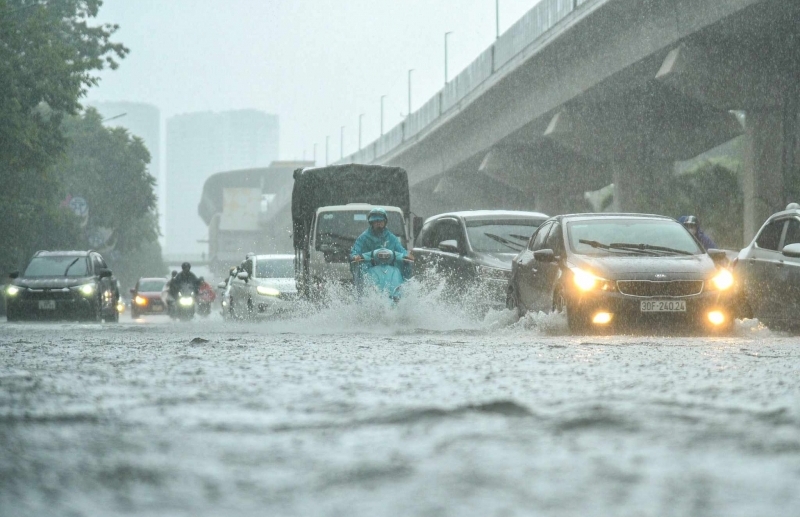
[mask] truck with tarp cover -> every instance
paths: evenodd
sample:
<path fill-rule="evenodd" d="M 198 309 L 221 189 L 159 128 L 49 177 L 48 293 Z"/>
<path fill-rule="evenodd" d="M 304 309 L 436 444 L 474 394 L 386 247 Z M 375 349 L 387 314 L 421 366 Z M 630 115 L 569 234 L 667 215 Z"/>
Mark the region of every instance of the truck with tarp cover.
<path fill-rule="evenodd" d="M 303 168 L 294 170 L 294 184 L 292 194 L 292 213 L 293 241 L 295 253 L 295 274 L 298 292 L 306 296 L 313 296 L 327 283 L 346 283 L 352 280 L 349 265 L 349 251 L 357 237 L 368 227 L 367 214 L 374 207 L 378 206 L 386 209 L 389 219 L 387 226 L 407 248 L 413 235 L 414 220 L 411 216 L 410 199 L 407 172 L 401 168 L 376 165 L 346 164 L 312 168 Z"/>

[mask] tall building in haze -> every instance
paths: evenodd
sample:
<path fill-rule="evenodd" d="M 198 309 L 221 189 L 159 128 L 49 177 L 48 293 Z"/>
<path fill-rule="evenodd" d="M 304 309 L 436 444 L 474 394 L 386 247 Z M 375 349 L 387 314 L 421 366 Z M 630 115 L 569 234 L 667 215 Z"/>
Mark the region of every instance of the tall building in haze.
<path fill-rule="evenodd" d="M 161 148 L 161 129 L 160 110 L 155 106 L 143 103 L 119 101 L 121 102 L 99 102 L 91 104 L 105 120 L 104 125 L 115 127 L 122 127 L 126 129 L 133 135 L 141 138 L 150 153 L 151 159 L 149 166 L 149 172 L 156 180 L 156 192 L 158 199 L 159 225 L 163 236 L 165 228 L 165 184 L 162 173 L 160 152 Z"/>
<path fill-rule="evenodd" d="M 166 126 L 166 253 L 170 255 L 199 255 L 207 250 L 207 244 L 200 242 L 207 237 L 207 227 L 197 212 L 205 180 L 214 173 L 247 168 L 265 167 L 278 158 L 279 134 L 278 116 L 254 110 L 237 110 L 222 113 L 202 112 L 177 115 L 168 119 Z"/>

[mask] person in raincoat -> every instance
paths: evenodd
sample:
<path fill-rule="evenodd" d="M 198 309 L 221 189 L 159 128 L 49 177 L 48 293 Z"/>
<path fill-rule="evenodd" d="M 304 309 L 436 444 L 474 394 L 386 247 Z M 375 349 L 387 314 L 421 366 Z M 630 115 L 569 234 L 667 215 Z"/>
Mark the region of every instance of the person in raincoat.
<path fill-rule="evenodd" d="M 364 271 L 363 262 L 363 254 L 383 248 L 393 251 L 401 258 L 413 260 L 413 255 L 404 248 L 397 236 L 387 229 L 388 216 L 384 208 L 376 207 L 369 212 L 367 220 L 370 226 L 357 238 L 351 249 L 350 255 L 355 284 L 360 285 L 360 278 Z M 400 269 L 406 279 L 410 276 L 410 265 L 404 264 Z"/>
<path fill-rule="evenodd" d="M 714 248 L 715 249 L 718 247 L 711 237 L 706 234 L 700 229 L 697 217 L 692 215 L 678 217 L 678 221 L 697 238 L 706 250 Z"/>

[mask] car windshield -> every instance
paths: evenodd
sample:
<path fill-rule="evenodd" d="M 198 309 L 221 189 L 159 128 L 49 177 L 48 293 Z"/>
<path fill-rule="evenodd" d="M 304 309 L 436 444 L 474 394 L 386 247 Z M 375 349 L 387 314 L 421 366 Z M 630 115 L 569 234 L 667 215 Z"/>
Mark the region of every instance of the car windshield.
<path fill-rule="evenodd" d="M 531 236 L 542 221 L 537 219 L 511 219 L 509 220 L 467 220 L 466 224 L 468 237 L 473 251 L 492 253 L 515 253 L 523 249 Z"/>
<path fill-rule="evenodd" d="M 26 277 L 84 277 L 89 275 L 87 257 L 81 256 L 47 256 L 45 257 L 34 257 L 26 269 L 24 275 Z"/>
<path fill-rule="evenodd" d="M 574 253 L 584 255 L 634 254 L 642 255 L 687 254 L 694 255 L 703 253 L 699 246 L 687 231 L 678 222 L 664 219 L 627 219 L 608 219 L 568 222 L 567 229 L 570 247 Z"/>
<path fill-rule="evenodd" d="M 148 280 L 142 280 L 139 285 L 138 291 L 143 292 L 161 292 L 166 282 L 166 279 L 150 279 Z"/>
<path fill-rule="evenodd" d="M 294 262 L 293 258 L 283 258 L 281 259 L 258 259 L 256 263 L 256 277 L 261 278 L 294 278 Z"/>
<path fill-rule="evenodd" d="M 345 210 L 339 211 L 323 212 L 319 214 L 317 225 L 316 246 L 318 250 L 321 244 L 335 245 L 341 248 L 349 249 L 355 241 L 369 226 L 367 220 L 368 210 Z M 403 228 L 403 218 L 399 212 L 387 211 L 388 219 L 387 228 L 400 239 L 401 243 L 405 248 L 405 234 Z"/>

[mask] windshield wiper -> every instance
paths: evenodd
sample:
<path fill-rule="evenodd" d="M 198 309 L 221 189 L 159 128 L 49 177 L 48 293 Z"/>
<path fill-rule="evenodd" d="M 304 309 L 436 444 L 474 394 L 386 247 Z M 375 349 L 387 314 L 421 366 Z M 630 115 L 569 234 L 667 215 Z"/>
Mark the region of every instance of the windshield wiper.
<path fill-rule="evenodd" d="M 667 247 L 660 246 L 641 243 L 612 243 L 608 246 L 618 249 L 648 251 L 646 250 L 659 251 L 687 255 L 693 255 L 693 253 L 683 250 Z"/>
<path fill-rule="evenodd" d="M 67 267 L 64 272 L 63 276 L 67 277 L 69 269 L 82 257 L 76 257 Z"/>
<path fill-rule="evenodd" d="M 484 235 L 495 241 L 505 245 L 510 248 L 516 251 L 522 250 L 522 248 L 519 244 L 501 237 L 494 234 L 484 232 Z"/>
<path fill-rule="evenodd" d="M 579 243 L 586 244 L 594 248 L 599 248 L 611 251 L 617 250 L 622 251 L 629 251 L 642 253 L 652 255 L 654 255 L 647 250 L 639 249 L 636 245 L 630 245 L 630 248 L 626 245 L 620 246 L 619 243 L 606 244 L 598 241 L 593 240 L 579 239 Z"/>
<path fill-rule="evenodd" d="M 509 234 L 509 237 L 513 237 L 513 238 L 521 240 L 527 242 L 530 238 L 530 236 L 527 236 L 515 234 Z"/>

